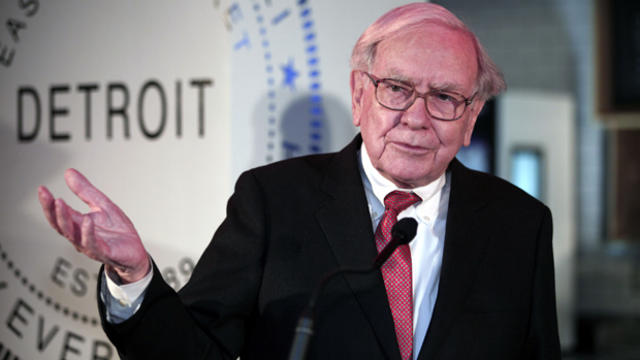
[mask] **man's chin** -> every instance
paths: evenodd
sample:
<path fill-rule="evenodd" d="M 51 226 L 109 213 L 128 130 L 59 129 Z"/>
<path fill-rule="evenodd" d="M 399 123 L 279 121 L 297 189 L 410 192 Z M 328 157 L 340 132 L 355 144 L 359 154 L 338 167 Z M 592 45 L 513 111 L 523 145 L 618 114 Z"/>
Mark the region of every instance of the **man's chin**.
<path fill-rule="evenodd" d="M 426 185 L 437 179 L 441 174 L 436 168 L 437 163 L 433 152 L 424 156 L 403 156 L 385 157 L 379 164 L 378 171 L 386 178 L 393 182 L 397 187 L 409 189 Z M 446 168 L 444 166 L 442 173 Z"/>
<path fill-rule="evenodd" d="M 427 174 L 422 173 L 418 174 L 413 173 L 399 172 L 400 173 L 395 173 L 388 178 L 397 186 L 401 188 L 410 189 L 422 186 L 427 185 L 436 179 L 437 177 L 432 178 Z"/>

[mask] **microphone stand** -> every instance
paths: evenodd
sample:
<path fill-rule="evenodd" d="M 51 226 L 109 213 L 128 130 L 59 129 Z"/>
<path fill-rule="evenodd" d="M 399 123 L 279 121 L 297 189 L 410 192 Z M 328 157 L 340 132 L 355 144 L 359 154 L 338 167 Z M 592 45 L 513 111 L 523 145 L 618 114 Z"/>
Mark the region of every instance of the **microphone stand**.
<path fill-rule="evenodd" d="M 289 360 L 301 360 L 305 358 L 307 347 L 313 333 L 315 313 L 315 305 L 327 283 L 339 275 L 348 274 L 364 274 L 369 273 L 377 269 L 377 266 L 364 269 L 356 269 L 354 268 L 337 270 L 325 276 L 314 290 L 307 305 L 300 316 L 295 331 L 295 335 L 290 349 Z"/>
<path fill-rule="evenodd" d="M 307 348 L 314 331 L 315 306 L 322 292 L 327 284 L 332 280 L 339 275 L 352 274 L 367 274 L 380 268 L 392 254 L 398 246 L 407 244 L 415 237 L 417 226 L 416 220 L 412 218 L 403 218 L 396 223 L 392 229 L 392 239 L 378 255 L 374 261 L 372 266 L 368 268 L 362 269 L 353 268 L 339 269 L 324 276 L 320 283 L 315 288 L 306 307 L 300 315 L 295 331 L 295 335 L 290 349 L 289 360 L 305 360 Z"/>

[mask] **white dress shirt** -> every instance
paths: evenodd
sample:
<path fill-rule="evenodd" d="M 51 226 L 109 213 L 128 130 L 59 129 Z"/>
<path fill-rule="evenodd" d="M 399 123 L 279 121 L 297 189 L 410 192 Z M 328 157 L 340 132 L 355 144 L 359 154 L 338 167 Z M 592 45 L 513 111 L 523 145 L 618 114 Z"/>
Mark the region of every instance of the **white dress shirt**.
<path fill-rule="evenodd" d="M 384 213 L 384 197 L 389 193 L 395 190 L 401 190 L 415 193 L 423 200 L 398 214 L 398 219 L 409 217 L 416 219 L 418 223 L 417 233 L 413 241 L 409 244 L 412 262 L 413 318 L 413 359 L 417 359 L 421 347 L 430 323 L 437 295 L 441 269 L 450 187 L 449 173 L 444 174 L 428 185 L 412 189 L 400 189 L 389 180 L 383 177 L 373 166 L 365 148 L 363 144 L 359 152 L 360 156 L 361 173 L 366 195 L 374 233 L 376 228 Z"/>
<path fill-rule="evenodd" d="M 106 271 L 103 272 L 103 279 L 100 291 L 100 299 L 105 304 L 106 312 L 106 318 L 108 322 L 117 324 L 122 322 L 133 316 L 140 306 L 144 297 L 143 295 L 152 279 L 153 272 L 151 268 L 147 275 L 142 279 L 132 283 L 119 285 L 111 277 L 106 275 Z"/>
<path fill-rule="evenodd" d="M 384 196 L 395 190 L 413 191 L 423 200 L 407 208 L 398 215 L 398 220 L 410 216 L 418 221 L 417 235 L 410 244 L 412 263 L 413 309 L 413 341 L 414 345 L 413 358 L 417 358 L 431 319 L 437 295 L 442 259 L 450 187 L 449 175 L 444 174 L 428 185 L 412 189 L 400 189 L 378 172 L 373 166 L 363 145 L 359 152 L 359 165 L 374 232 L 384 212 Z M 154 272 L 150 271 L 144 278 L 134 283 L 119 286 L 105 273 L 100 295 L 107 311 L 107 321 L 114 323 L 119 323 L 134 315 L 140 306 L 146 290 Z"/>

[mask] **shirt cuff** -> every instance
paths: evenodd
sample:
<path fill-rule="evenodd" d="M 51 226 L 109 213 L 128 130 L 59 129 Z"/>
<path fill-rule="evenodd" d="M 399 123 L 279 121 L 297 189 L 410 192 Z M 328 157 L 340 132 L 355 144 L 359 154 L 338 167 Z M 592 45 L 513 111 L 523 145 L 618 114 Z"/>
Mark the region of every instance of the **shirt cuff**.
<path fill-rule="evenodd" d="M 106 281 L 107 288 L 111 296 L 123 306 L 131 306 L 145 291 L 152 279 L 153 272 L 151 267 L 150 270 L 145 277 L 135 282 L 127 284 L 119 285 L 108 276 L 106 271 L 104 272 Z"/>
<path fill-rule="evenodd" d="M 104 270 L 103 275 L 103 279 L 100 291 L 100 298 L 105 306 L 106 314 L 106 320 L 110 323 L 118 324 L 123 322 L 131 317 L 137 312 L 144 298 L 144 294 L 153 277 L 153 270 L 151 269 L 147 275 L 139 281 L 129 284 L 119 285 L 108 276 Z"/>

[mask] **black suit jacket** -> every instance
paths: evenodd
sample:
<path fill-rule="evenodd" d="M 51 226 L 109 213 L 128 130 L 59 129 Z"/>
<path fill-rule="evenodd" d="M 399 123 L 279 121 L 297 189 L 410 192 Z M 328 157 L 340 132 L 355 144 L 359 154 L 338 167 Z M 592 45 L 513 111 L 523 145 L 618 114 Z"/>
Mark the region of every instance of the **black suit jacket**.
<path fill-rule="evenodd" d="M 359 136 L 339 153 L 309 156 L 285 161 L 247 171 L 241 175 L 227 206 L 227 216 L 199 261 L 189 283 L 177 294 L 164 282 L 155 265 L 153 279 L 141 307 L 133 317 L 118 326 L 104 320 L 104 306 L 100 304 L 104 329 L 123 357 L 153 359 L 233 359 L 238 355 L 245 359 L 286 358 L 297 319 L 311 292 L 323 275 L 341 267 L 368 268 L 377 254 L 372 227 L 356 155 L 362 141 Z M 451 189 L 439 290 L 431 323 L 419 354 L 419 359 L 559 359 L 551 237 L 551 216 L 547 207 L 506 182 L 489 175 L 469 170 L 455 160 L 451 164 Z M 308 359 L 400 359 L 391 315 L 380 271 L 367 275 L 342 276 L 330 283 L 318 305 L 315 333 L 308 354 Z"/>

